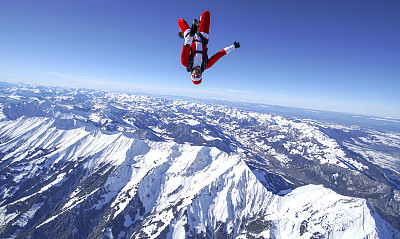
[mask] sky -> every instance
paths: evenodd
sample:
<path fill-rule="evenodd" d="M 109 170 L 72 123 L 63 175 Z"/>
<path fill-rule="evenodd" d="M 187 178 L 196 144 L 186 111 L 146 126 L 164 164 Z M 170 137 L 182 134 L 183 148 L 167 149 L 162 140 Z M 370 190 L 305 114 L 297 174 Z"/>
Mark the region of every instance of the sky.
<path fill-rule="evenodd" d="M 197 2 L 192 1 L 120 0 L 36 0 L 0 0 L 0 81 L 80 88 L 88 88 L 134 92 L 163 94 L 259 103 L 370 115 L 400 118 L 400 0 L 284 0 L 213 1 L 204 0 Z M 203 82 L 196 86 L 191 82 L 190 75 L 180 61 L 183 40 L 178 37 L 178 19 L 182 18 L 191 23 L 194 18 L 198 19 L 204 10 L 209 10 L 211 14 L 209 56 L 238 41 L 241 47 L 222 58 L 203 74 Z"/>

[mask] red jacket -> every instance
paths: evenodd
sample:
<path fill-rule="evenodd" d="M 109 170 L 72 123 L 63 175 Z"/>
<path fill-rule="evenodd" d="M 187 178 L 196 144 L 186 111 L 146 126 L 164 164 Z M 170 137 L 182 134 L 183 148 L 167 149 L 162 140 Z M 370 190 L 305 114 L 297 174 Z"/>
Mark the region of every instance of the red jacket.
<path fill-rule="evenodd" d="M 188 47 L 184 45 L 182 50 L 181 59 L 182 64 L 187 68 L 190 54 L 190 49 L 192 49 L 192 51 L 203 51 L 203 49 L 206 49 L 206 45 L 201 43 L 194 40 L 193 41 L 190 47 Z M 215 63 L 222 57 L 226 55 L 227 53 L 225 49 L 226 48 L 224 48 L 209 58 L 208 61 L 206 69 L 210 68 Z M 201 62 L 196 62 L 196 57 L 201 58 L 202 61 L 204 58 L 204 54 L 200 53 L 193 53 L 194 58 L 194 62 L 193 66 L 201 66 Z M 196 33 L 196 38 L 198 37 Z"/>
<path fill-rule="evenodd" d="M 188 63 L 191 50 L 192 50 L 193 58 L 193 67 L 198 66 L 202 67 L 201 66 L 205 56 L 203 53 L 194 52 L 197 51 L 205 51 L 202 49 L 206 49 L 206 45 L 204 44 L 200 41 L 200 38 L 197 33 L 191 45 L 189 46 L 184 45 L 182 51 L 181 58 L 181 62 L 186 68 L 188 65 Z M 232 45 L 230 46 L 225 48 L 215 54 L 208 59 L 207 65 L 205 69 L 207 69 L 214 65 L 219 59 L 229 53 L 236 48 Z M 194 84 L 199 84 L 201 83 L 201 79 L 197 81 L 192 80 Z"/>

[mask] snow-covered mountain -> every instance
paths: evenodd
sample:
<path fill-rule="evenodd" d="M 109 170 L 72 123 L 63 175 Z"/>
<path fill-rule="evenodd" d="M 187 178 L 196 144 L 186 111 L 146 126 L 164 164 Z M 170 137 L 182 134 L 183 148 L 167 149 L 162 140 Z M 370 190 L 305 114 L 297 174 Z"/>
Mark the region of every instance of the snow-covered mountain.
<path fill-rule="evenodd" d="M 263 112 L 243 107 L 190 100 L 143 96 L 82 89 L 70 89 L 1 83 L 0 91 L 0 238 L 400 238 L 400 130 L 378 130 L 362 126 Z"/>

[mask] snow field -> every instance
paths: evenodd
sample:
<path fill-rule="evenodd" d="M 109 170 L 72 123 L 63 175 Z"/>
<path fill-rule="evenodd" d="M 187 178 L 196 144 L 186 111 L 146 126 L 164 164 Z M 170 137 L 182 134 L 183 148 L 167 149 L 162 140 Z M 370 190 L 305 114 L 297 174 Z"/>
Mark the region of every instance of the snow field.
<path fill-rule="evenodd" d="M 25 102 L 24 96 L 12 95 L 14 112 L 3 113 L 5 105 L 0 105 L 0 152 L 6 152 L 0 162 L 6 162 L 13 166 L 0 179 L 10 183 L 11 187 L 0 185 L 0 226 L 11 222 L 17 228 L 26 226 L 43 205 L 42 201 L 33 203 L 21 211 L 11 211 L 6 208 L 14 208 L 37 195 L 46 193 L 63 186 L 76 169 L 83 169 L 83 175 L 76 187 L 70 190 L 59 208 L 37 225 L 37 229 L 60 218 L 62 214 L 77 211 L 83 205 L 91 205 L 84 211 L 104 212 L 101 229 L 104 237 L 112 237 L 115 229 L 120 237 L 140 238 L 140 233 L 145 233 L 150 238 L 167 235 L 168 238 L 184 238 L 191 235 L 208 233 L 211 238 L 217 232 L 240 238 L 263 236 L 267 238 L 309 238 L 313 237 L 338 238 L 392 238 L 400 234 L 370 209 L 365 200 L 341 196 L 319 185 L 307 185 L 275 195 L 264 186 L 259 172 L 255 173 L 246 164 L 245 148 L 254 146 L 284 163 L 290 163 L 292 155 L 297 155 L 322 163 L 338 165 L 351 170 L 367 167 L 347 157 L 338 142 L 320 131 L 320 123 L 246 111 L 230 107 L 193 103 L 119 94 L 77 93 L 56 98 L 57 104 L 33 97 Z M 367 149 L 372 145 L 397 148 L 400 136 L 388 133 L 355 138 L 346 144 L 351 149 L 382 164 L 395 166 L 396 153 L 382 154 Z M 161 126 L 173 123 L 184 124 L 190 130 L 184 133 L 198 132 L 205 141 L 222 140 L 225 135 L 244 144 L 231 147 L 235 152 L 227 153 L 210 146 L 194 146 L 172 142 L 171 132 Z M 14 201 L 6 202 L 20 189 L 17 185 L 40 176 L 40 185 Z M 165 141 L 155 142 L 138 138 L 133 132 L 143 126 L 149 128 Z M 81 182 L 94 175 L 101 183 L 81 186 Z M 96 103 L 77 100 L 73 97 L 88 97 Z M 157 111 L 164 112 L 162 120 L 157 119 Z M 344 131 L 351 132 L 352 128 L 342 127 Z M 211 127 L 202 130 L 204 122 Z M 148 117 L 155 122 L 145 124 Z M 400 198 L 397 190 L 394 199 Z M 141 119 L 138 113 L 146 113 Z M 286 151 L 281 151 L 280 143 Z M 78 232 L 75 224 L 73 231 Z M 243 128 L 247 125 L 256 127 Z"/>

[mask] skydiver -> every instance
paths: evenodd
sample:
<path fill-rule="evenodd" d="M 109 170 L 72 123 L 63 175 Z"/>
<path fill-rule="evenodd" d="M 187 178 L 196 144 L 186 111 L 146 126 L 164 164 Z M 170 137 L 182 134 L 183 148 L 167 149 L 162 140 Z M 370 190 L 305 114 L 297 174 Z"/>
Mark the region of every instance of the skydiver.
<path fill-rule="evenodd" d="M 235 42 L 230 46 L 223 49 L 212 56 L 213 57 L 208 58 L 207 51 L 208 51 L 207 46 L 209 37 L 210 17 L 210 11 L 204 11 L 201 16 L 199 23 L 196 19 L 190 28 L 188 24 L 184 19 L 179 19 L 178 22 L 181 32 L 179 33 L 180 37 L 184 38 L 184 43 L 181 56 L 181 60 L 182 64 L 186 67 L 188 72 L 191 72 L 191 78 L 193 83 L 197 85 L 202 82 L 202 74 L 204 70 L 209 68 L 222 57 L 234 50 L 240 47 L 239 42 Z"/>

